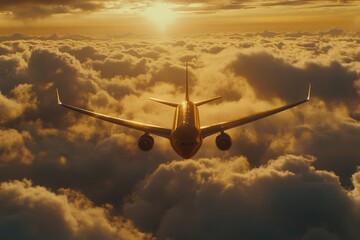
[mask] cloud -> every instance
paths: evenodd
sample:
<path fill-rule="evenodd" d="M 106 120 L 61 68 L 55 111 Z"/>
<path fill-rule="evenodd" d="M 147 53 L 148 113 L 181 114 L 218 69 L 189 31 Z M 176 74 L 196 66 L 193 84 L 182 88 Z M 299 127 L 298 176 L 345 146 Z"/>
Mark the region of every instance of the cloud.
<path fill-rule="evenodd" d="M 11 54 L 13 52 L 9 52 L 8 55 L 6 55 L 0 56 L 0 80 L 1 92 L 6 92 L 10 91 L 13 87 L 20 83 L 21 83 L 21 77 L 22 79 L 21 72 L 24 67 L 25 69 L 25 62 L 20 56 L 16 55 L 15 56 Z"/>
<path fill-rule="evenodd" d="M 103 2 L 105 1 L 71 0 L 62 1 L 58 0 L 53 0 L 49 1 L 43 0 L 35 0 L 31 1 L 21 0 L 9 1 L 7 0 L 0 3 L 0 11 L 9 11 L 13 14 L 15 18 L 23 19 L 34 18 L 45 18 L 55 14 L 80 12 L 94 11 L 98 10 L 104 7 Z"/>
<path fill-rule="evenodd" d="M 0 55 L 6 55 L 10 53 L 11 52 L 11 48 L 5 45 L 1 44 L 0 47 Z"/>
<path fill-rule="evenodd" d="M 215 34 L 184 36 L 180 38 L 154 39 L 128 37 L 90 38 L 79 36 L 51 36 L 42 38 L 23 35 L 4 37 L 1 44 L 0 69 L 1 107 L 0 181 L 28 179 L 54 192 L 61 188 L 75 189 L 93 202 L 93 207 L 111 203 L 117 214 L 128 216 L 141 231 L 151 232 L 158 237 L 169 236 L 180 237 L 192 233 L 196 236 L 219 236 L 224 232 L 229 232 L 229 238 L 237 231 L 230 221 L 239 221 L 240 231 L 262 225 L 259 235 L 267 230 L 273 236 L 296 236 L 306 238 L 350 238 L 357 235 L 331 219 L 338 217 L 346 223 L 356 222 L 356 211 L 350 212 L 358 193 L 357 174 L 360 129 L 357 116 L 359 109 L 358 99 L 360 66 L 356 58 L 360 49 L 357 35 L 344 32 L 337 36 L 314 33 L 274 33 L 260 32 L 248 34 Z M 307 81 L 313 79 L 313 92 L 311 101 L 292 110 L 229 131 L 234 145 L 227 153 L 217 150 L 213 137 L 206 138 L 195 160 L 181 161 L 170 147 L 168 140 L 155 137 L 155 146 L 151 152 L 144 153 L 137 149 L 137 140 L 143 133 L 93 119 L 57 106 L 55 88 L 59 89 L 63 102 L 118 117 L 171 127 L 174 109 L 147 100 L 149 96 L 174 101 L 184 100 L 185 61 L 189 62 L 191 97 L 194 101 L 222 95 L 223 100 L 199 108 L 202 125 L 226 121 L 306 97 Z M 338 199 L 344 214 L 337 213 L 332 201 L 326 203 L 322 194 Z M 289 167 L 290 163 L 306 170 L 302 172 Z M 300 206 L 308 216 L 301 215 L 295 206 Z M 305 154 L 316 156 L 317 162 L 310 157 L 298 157 Z M 215 218 L 226 220 L 217 227 Z M 315 205 L 323 211 L 322 219 Z M 283 209 L 276 202 L 284 203 Z M 7 214 L 3 219 L 11 221 Z M 271 199 L 270 203 L 260 199 Z M 269 159 L 277 159 L 269 164 Z M 312 222 L 311 213 L 315 216 Z"/>
<path fill-rule="evenodd" d="M 111 216 L 111 208 L 105 206 L 101 207 L 97 207 L 82 194 L 78 192 L 68 189 L 60 189 L 57 194 L 52 192 L 45 188 L 40 186 L 33 186 L 30 180 L 23 180 L 21 181 L 14 181 L 4 182 L 0 184 L 1 219 L 0 228 L 0 235 L 8 239 L 93 239 L 151 239 L 151 235 L 143 233 L 136 229 L 131 222 L 119 216 L 115 217 Z"/>
<path fill-rule="evenodd" d="M 34 159 L 33 155 L 26 146 L 26 142 L 28 142 L 32 139 L 28 132 L 23 132 L 19 133 L 17 130 L 13 129 L 4 130 L 0 129 L 0 150 L 1 148 L 0 155 L 0 165 L 2 165 L 13 161 L 17 161 L 23 164 L 30 165 Z"/>
<path fill-rule="evenodd" d="M 23 106 L 15 101 L 12 100 L 7 98 L 4 95 L 0 94 L 0 115 L 1 113 L 0 123 L 3 123 L 16 118 L 20 116 L 23 112 Z"/>
<path fill-rule="evenodd" d="M 289 1 L 283 0 L 238 0 L 232 1 L 226 0 L 222 1 L 206 0 L 195 1 L 181 0 L 174 0 L 170 1 L 179 5 L 178 10 L 183 11 L 191 11 L 199 13 L 213 13 L 219 11 L 224 11 L 254 9 L 268 10 L 270 9 L 287 8 L 288 11 L 290 8 L 297 9 L 320 9 L 325 8 L 341 7 L 356 6 L 356 1 L 343 1 L 323 0 L 319 1 L 309 0 L 293 0 Z"/>
<path fill-rule="evenodd" d="M 97 12 L 105 9 L 120 9 L 118 10 L 131 9 L 137 11 L 139 9 L 143 9 L 154 3 L 156 1 L 149 1 L 145 3 L 142 1 L 124 1 L 120 4 L 113 0 L 106 0 L 102 1 L 96 0 L 65 0 L 67 1 L 53 0 L 49 1 L 43 0 L 33 0 L 29 1 L 23 0 L 17 0 L 13 1 L 9 0 L 5 0 L 0 3 L 0 11 L 5 12 L 10 12 L 16 19 L 40 19 L 49 17 L 53 15 L 70 13 L 77 14 L 87 12 Z M 276 1 L 244 0 L 231 1 L 227 0 L 222 1 L 204 0 L 193 1 L 183 0 L 173 0 L 168 2 L 175 4 L 174 11 L 187 11 L 201 13 L 212 13 L 220 11 L 224 11 L 240 9 L 265 9 L 281 7 L 306 8 L 328 8 L 339 7 L 356 6 L 356 1 L 336 1 L 326 0 L 320 1 L 304 0 L 286 1 L 280 0 Z"/>
<path fill-rule="evenodd" d="M 194 238 L 201 239 L 236 239 L 240 236 L 245 239 L 258 239 L 262 238 L 281 239 L 306 239 L 314 237 L 319 237 L 329 239 L 356 239 L 360 237 L 357 228 L 360 220 L 359 199 L 353 195 L 357 196 L 357 180 L 353 180 L 356 190 L 348 191 L 342 188 L 336 175 L 330 172 L 316 170 L 312 165 L 315 158 L 287 155 L 271 161 L 267 165 L 250 170 L 245 158 L 235 158 L 226 160 L 216 159 L 204 159 L 180 161 L 161 165 L 158 169 L 140 184 L 124 207 L 125 215 L 134 221 L 136 225 L 145 230 L 155 232 L 159 240 L 168 238 L 175 239 Z M 353 179 L 358 179 L 356 174 Z"/>
<path fill-rule="evenodd" d="M 147 73 L 146 72 L 146 61 L 147 60 L 143 59 L 137 62 L 134 62 L 130 59 L 117 60 L 113 59 L 108 59 L 104 62 L 100 62 L 93 65 L 95 70 L 99 70 L 101 73 L 102 77 L 106 78 L 110 78 L 114 77 L 118 75 L 122 76 L 126 76 L 135 77 L 141 74 Z"/>
<path fill-rule="evenodd" d="M 265 52 L 258 52 L 249 55 L 239 54 L 237 59 L 229 66 L 235 73 L 248 79 L 248 83 L 253 87 L 259 98 L 270 98 L 279 97 L 288 101 L 296 99 L 301 99 L 299 92 L 303 94 L 305 91 L 300 92 L 299 89 L 305 89 L 308 82 L 312 83 L 314 91 L 314 96 L 322 99 L 330 105 L 336 103 L 343 102 L 350 105 L 359 98 L 353 83 L 359 78 L 356 72 L 348 70 L 336 61 L 331 62 L 328 67 L 314 63 L 308 63 L 303 70 L 295 67 L 281 59 Z M 257 69 L 261 65 L 261 72 Z"/>
<path fill-rule="evenodd" d="M 0 123 L 5 123 L 16 119 L 23 115 L 26 110 L 34 110 L 37 106 L 36 97 L 31 91 L 32 85 L 28 84 L 18 84 L 10 93 L 14 98 L 8 98 L 0 93 Z"/>
<path fill-rule="evenodd" d="M 104 55 L 99 54 L 96 49 L 92 46 L 84 46 L 77 48 L 72 48 L 69 46 L 63 46 L 65 47 L 61 47 L 59 50 L 63 52 L 67 52 L 76 57 L 80 62 L 84 62 L 89 59 L 96 60 L 104 60 L 106 56 Z"/>

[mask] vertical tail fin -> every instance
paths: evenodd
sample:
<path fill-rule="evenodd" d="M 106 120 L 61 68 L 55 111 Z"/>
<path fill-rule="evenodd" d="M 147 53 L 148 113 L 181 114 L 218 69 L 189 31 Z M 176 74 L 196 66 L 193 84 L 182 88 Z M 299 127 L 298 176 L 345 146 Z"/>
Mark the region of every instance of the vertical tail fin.
<path fill-rule="evenodd" d="M 185 100 L 188 101 L 189 101 L 189 93 L 188 78 L 188 64 L 186 61 L 186 75 L 185 90 Z"/>

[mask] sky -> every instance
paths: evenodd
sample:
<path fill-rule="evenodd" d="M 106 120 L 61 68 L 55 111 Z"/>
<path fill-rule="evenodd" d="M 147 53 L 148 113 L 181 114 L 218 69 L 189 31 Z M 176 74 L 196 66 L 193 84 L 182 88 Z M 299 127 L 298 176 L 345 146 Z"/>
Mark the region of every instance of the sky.
<path fill-rule="evenodd" d="M 238 0 L 234 1 L 226 0 L 207 0 L 191 1 L 185 0 L 163 1 L 105 0 L 68 0 L 64 1 L 56 0 L 5 0 L 0 2 L 0 34 L 8 34 L 19 32 L 30 34 L 45 35 L 54 33 L 100 35 L 132 33 L 144 35 L 157 35 L 166 28 L 166 34 L 177 35 L 193 33 L 239 32 L 260 31 L 266 30 L 281 31 L 308 31 L 325 30 L 333 28 L 339 28 L 349 31 L 360 31 L 360 18 L 358 13 L 360 9 L 358 0 Z"/>
<path fill-rule="evenodd" d="M 360 56 L 359 1 L 313 1 L 309 0 L 279 1 L 156 1 L 6 0 L 0 2 L 0 239 L 303 239 L 360 239 L 360 208 Z M 219 96 L 224 99 L 199 107 L 201 124 L 205 125 L 238 118 L 306 98 L 308 84 L 312 83 L 312 96 L 309 102 L 279 114 L 227 131 L 232 139 L 232 148 L 224 153 L 217 149 L 214 136 L 205 139 L 202 147 L 192 159 L 182 160 L 171 148 L 168 140 L 156 136 L 154 148 L 148 152 L 140 152 L 136 142 L 143 133 L 90 118 L 57 106 L 55 88 L 59 89 L 63 102 L 110 115 L 167 127 L 172 127 L 174 109 L 148 100 L 152 97 L 178 102 L 184 99 L 185 62 L 189 63 L 190 97 L 193 101 Z"/>

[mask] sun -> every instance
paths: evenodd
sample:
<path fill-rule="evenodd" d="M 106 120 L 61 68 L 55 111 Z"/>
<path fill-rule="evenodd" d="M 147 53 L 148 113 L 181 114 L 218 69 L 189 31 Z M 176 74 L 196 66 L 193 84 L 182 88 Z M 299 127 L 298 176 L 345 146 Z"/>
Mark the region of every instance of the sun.
<path fill-rule="evenodd" d="M 154 4 L 148 8 L 147 9 L 145 13 L 145 16 L 151 21 L 156 24 L 156 25 L 161 31 L 165 31 L 168 25 L 172 23 L 176 17 L 176 13 L 171 8 L 170 4 L 164 3 L 160 3 L 160 2 Z"/>

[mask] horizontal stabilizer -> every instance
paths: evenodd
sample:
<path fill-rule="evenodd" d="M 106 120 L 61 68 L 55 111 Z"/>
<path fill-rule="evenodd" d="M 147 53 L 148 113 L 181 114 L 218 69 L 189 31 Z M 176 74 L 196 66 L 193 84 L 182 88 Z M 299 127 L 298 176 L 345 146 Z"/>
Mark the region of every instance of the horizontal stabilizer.
<path fill-rule="evenodd" d="M 172 102 L 164 100 L 153 98 L 149 98 L 150 100 L 163 104 L 173 107 L 176 107 L 180 104 Z"/>
<path fill-rule="evenodd" d="M 204 100 L 195 102 L 194 104 L 197 106 L 200 106 L 207 103 L 217 100 L 223 97 L 215 97 L 215 98 Z"/>

